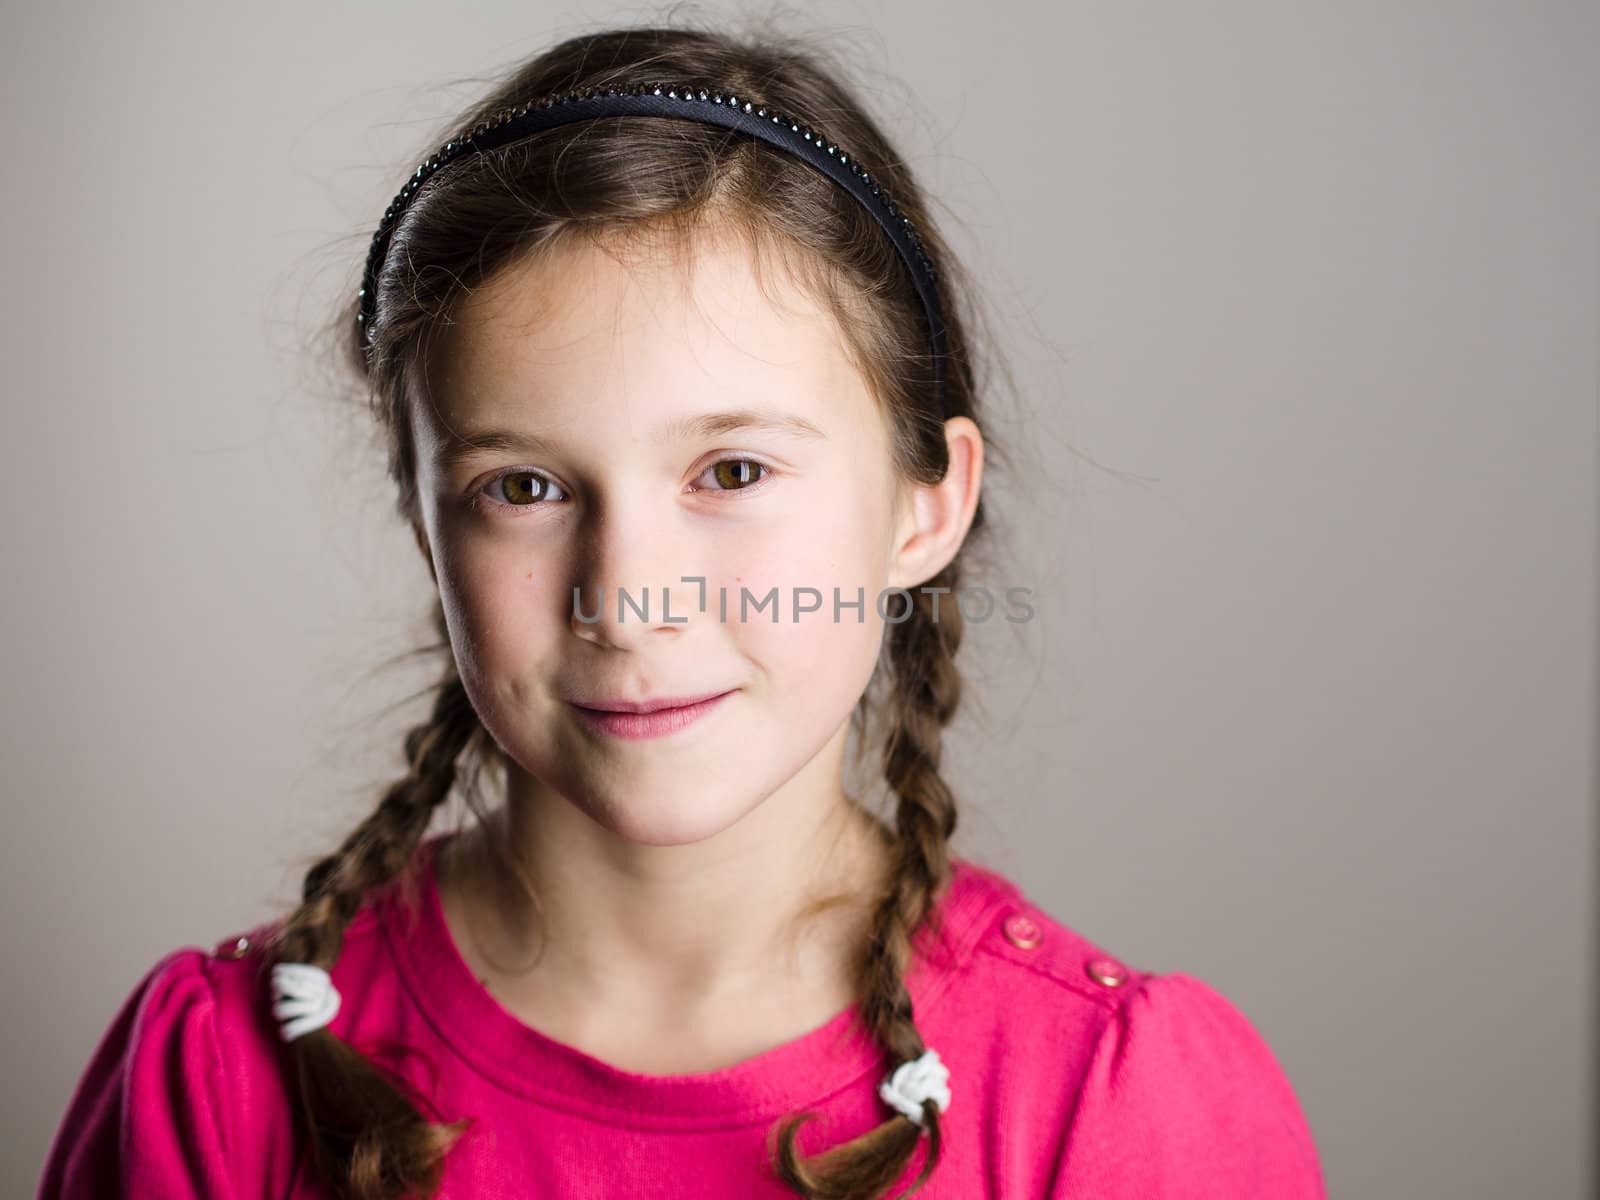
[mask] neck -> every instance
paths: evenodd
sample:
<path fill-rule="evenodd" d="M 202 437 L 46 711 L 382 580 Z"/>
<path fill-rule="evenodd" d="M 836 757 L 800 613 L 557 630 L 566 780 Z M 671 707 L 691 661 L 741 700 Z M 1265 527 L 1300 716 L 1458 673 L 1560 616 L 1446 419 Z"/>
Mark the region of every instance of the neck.
<path fill-rule="evenodd" d="M 441 898 L 466 935 L 457 939 L 471 966 L 509 1007 L 540 1013 L 540 1026 L 569 1028 L 613 1020 L 619 1007 L 629 1009 L 629 1021 L 688 1027 L 748 1005 L 786 1006 L 801 1029 L 837 1011 L 855 998 L 861 949 L 867 943 L 872 908 L 886 885 L 889 859 L 888 831 L 840 789 L 817 795 L 774 793 L 740 823 L 701 843 L 669 846 L 638 845 L 615 837 L 568 802 L 512 767 L 505 805 L 453 840 L 438 862 Z"/>

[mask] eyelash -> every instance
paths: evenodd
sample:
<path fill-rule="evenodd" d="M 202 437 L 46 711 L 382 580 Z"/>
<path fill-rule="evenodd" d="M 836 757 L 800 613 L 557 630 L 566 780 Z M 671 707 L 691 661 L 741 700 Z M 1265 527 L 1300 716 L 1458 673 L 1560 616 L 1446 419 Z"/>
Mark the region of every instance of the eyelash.
<path fill-rule="evenodd" d="M 529 511 L 554 503 L 548 500 L 539 500 L 524 504 L 513 504 L 504 501 L 488 499 L 488 493 L 505 479 L 519 475 L 531 476 L 551 486 L 557 486 L 539 471 L 523 468 L 514 468 L 497 474 L 474 491 L 468 502 L 469 508 L 476 512 L 504 509 Z M 728 457 L 709 464 L 702 475 L 725 463 L 747 463 L 760 469 L 764 473 L 753 482 L 740 487 L 730 488 L 717 487 L 698 490 L 746 493 L 760 489 L 774 473 L 774 469 L 759 460 L 740 457 Z"/>

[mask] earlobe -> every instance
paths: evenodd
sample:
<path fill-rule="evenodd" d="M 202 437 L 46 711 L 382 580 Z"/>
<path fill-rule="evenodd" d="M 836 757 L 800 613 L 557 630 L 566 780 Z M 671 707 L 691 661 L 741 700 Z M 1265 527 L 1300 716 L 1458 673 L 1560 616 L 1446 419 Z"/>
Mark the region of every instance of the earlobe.
<path fill-rule="evenodd" d="M 420 522 L 412 521 L 411 527 L 414 538 L 427 566 L 433 582 L 437 585 L 437 574 L 425 530 Z"/>
<path fill-rule="evenodd" d="M 983 459 L 983 440 L 977 425 L 968 417 L 953 417 L 945 422 L 948 462 L 945 478 L 933 485 L 910 485 L 897 509 L 900 516 L 892 577 L 898 586 L 914 586 L 936 576 L 954 559 L 970 527 L 981 490 Z"/>

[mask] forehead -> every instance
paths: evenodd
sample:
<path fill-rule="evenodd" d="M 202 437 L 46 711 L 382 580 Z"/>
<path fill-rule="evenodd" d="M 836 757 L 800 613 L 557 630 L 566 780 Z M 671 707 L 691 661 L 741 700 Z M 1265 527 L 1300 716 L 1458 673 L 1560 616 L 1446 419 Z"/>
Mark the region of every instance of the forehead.
<path fill-rule="evenodd" d="M 701 413 L 738 409 L 798 412 L 832 432 L 861 433 L 882 428 L 877 405 L 830 307 L 801 282 L 781 248 L 733 234 L 705 231 L 693 235 L 627 243 L 571 237 L 545 251 L 516 260 L 458 303 L 430 352 L 426 376 L 432 412 L 423 414 L 435 437 L 491 425 L 551 427 L 566 424 L 642 435 Z"/>

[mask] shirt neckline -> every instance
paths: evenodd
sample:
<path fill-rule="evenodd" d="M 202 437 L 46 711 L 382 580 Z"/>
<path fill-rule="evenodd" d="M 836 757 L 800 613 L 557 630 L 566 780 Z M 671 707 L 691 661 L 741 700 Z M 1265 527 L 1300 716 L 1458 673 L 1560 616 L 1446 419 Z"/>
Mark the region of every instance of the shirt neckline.
<path fill-rule="evenodd" d="M 407 993 L 437 1033 L 478 1075 L 513 1095 L 593 1119 L 634 1128 L 701 1130 L 767 1122 L 820 1103 L 888 1068 L 885 1053 L 855 1024 L 861 1007 L 857 1001 L 815 1029 L 731 1066 L 700 1074 L 652 1075 L 624 1070 L 540 1032 L 508 1011 L 471 971 L 445 920 L 434 867 L 437 847 L 457 832 L 452 831 L 425 838 L 412 862 L 415 906 L 406 900 L 408 881 L 403 878 L 384 890 L 375 907 L 394 962 Z M 921 1024 L 966 962 L 993 913 L 1016 889 L 1013 883 L 964 858 L 952 857 L 952 883 L 938 904 L 946 936 L 938 943 L 927 926 L 920 932 L 906 982 Z"/>

